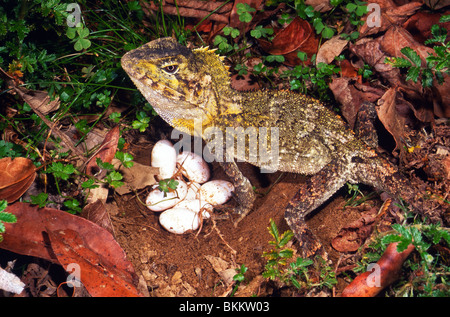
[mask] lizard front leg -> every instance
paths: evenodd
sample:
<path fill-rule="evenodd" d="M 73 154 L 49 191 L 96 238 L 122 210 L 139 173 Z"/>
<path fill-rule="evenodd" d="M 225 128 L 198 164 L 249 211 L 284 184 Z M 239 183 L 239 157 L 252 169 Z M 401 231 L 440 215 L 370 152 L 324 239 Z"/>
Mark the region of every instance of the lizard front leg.
<path fill-rule="evenodd" d="M 321 205 L 343 186 L 347 181 L 348 168 L 341 162 L 331 162 L 320 171 L 312 176 L 302 185 L 288 205 L 285 212 L 285 219 L 293 232 L 299 244 L 301 253 L 303 257 L 310 257 L 318 254 L 327 260 L 327 254 L 319 240 L 315 235 L 308 227 L 305 220 L 306 216 Z"/>
<path fill-rule="evenodd" d="M 238 167 L 234 160 L 230 162 L 221 162 L 219 163 L 228 177 L 229 177 L 235 188 L 234 194 L 237 201 L 238 205 L 234 211 L 240 215 L 235 224 L 236 225 L 252 210 L 255 196 L 252 186 L 250 182 L 242 173 Z"/>

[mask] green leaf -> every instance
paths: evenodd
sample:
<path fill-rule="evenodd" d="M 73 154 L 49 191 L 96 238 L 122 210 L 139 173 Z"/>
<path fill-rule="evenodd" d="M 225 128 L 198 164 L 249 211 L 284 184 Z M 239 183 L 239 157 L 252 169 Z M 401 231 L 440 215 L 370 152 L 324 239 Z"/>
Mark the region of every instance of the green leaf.
<path fill-rule="evenodd" d="M 450 22 L 450 15 L 444 15 L 440 18 L 439 22 L 442 23 Z"/>
<path fill-rule="evenodd" d="M 289 249 L 286 249 L 282 250 L 278 253 L 281 258 L 291 258 L 293 254 L 293 250 Z"/>
<path fill-rule="evenodd" d="M 313 25 L 315 29 L 317 34 L 320 34 L 325 27 L 325 26 L 320 18 L 315 18 L 313 21 Z"/>
<path fill-rule="evenodd" d="M 420 72 L 420 67 L 411 67 L 408 71 L 407 73 L 406 80 L 412 80 L 413 82 L 417 82 Z"/>
<path fill-rule="evenodd" d="M 412 66 L 411 62 L 407 59 L 399 57 L 395 57 L 391 58 L 387 58 L 385 59 L 385 63 L 391 64 L 392 66 L 402 68 L 407 68 Z"/>
<path fill-rule="evenodd" d="M 132 167 L 134 165 L 133 161 L 134 157 L 131 154 L 119 151 L 118 150 L 115 154 L 115 158 L 121 161 L 124 166 L 128 168 Z"/>
<path fill-rule="evenodd" d="M 422 86 L 425 88 L 434 86 L 433 85 L 433 74 L 431 70 L 427 68 L 424 68 L 422 74 Z"/>
<path fill-rule="evenodd" d="M 289 230 L 284 233 L 283 234 L 280 241 L 279 242 L 279 247 L 283 247 L 284 246 L 294 237 L 294 233 L 291 231 Z"/>
<path fill-rule="evenodd" d="M 402 54 L 404 54 L 407 58 L 411 60 L 415 66 L 421 66 L 421 59 L 417 52 L 409 47 L 405 47 L 400 50 Z"/>
<path fill-rule="evenodd" d="M 335 33 L 335 30 L 331 28 L 327 27 L 325 27 L 322 32 L 321 34 L 324 38 L 328 39 L 333 37 Z"/>
<path fill-rule="evenodd" d="M 17 222 L 17 219 L 15 215 L 11 213 L 2 211 L 1 213 L 0 211 L 0 221 L 8 223 L 13 223 Z"/>
<path fill-rule="evenodd" d="M 66 36 L 70 39 L 74 39 L 77 33 L 77 29 L 72 27 L 69 27 L 66 32 Z"/>
<path fill-rule="evenodd" d="M 37 205 L 41 208 L 45 207 L 45 206 L 48 202 L 48 194 L 42 192 L 35 196 L 34 195 L 30 195 L 30 197 L 31 203 Z"/>
<path fill-rule="evenodd" d="M 346 9 L 350 12 L 352 12 L 356 10 L 358 6 L 356 4 L 352 3 L 348 3 L 346 6 Z"/>
<path fill-rule="evenodd" d="M 356 11 L 357 12 L 355 12 L 357 16 L 361 17 L 362 16 L 368 12 L 367 10 L 367 6 L 363 5 L 359 5 L 358 7 L 357 5 Z"/>
<path fill-rule="evenodd" d="M 73 200 L 68 200 L 64 201 L 63 205 L 69 209 L 68 212 L 72 214 L 80 213 L 82 210 L 82 208 L 78 205 L 80 205 L 79 201 L 75 199 L 71 199 Z"/>
<path fill-rule="evenodd" d="M 279 244 L 279 234 L 278 229 L 273 219 L 270 219 L 269 226 L 268 231 L 269 229 L 269 232 L 274 238 L 277 245 Z"/>
<path fill-rule="evenodd" d="M 297 53 L 297 57 L 302 61 L 306 61 L 307 59 L 307 54 L 305 52 L 299 51 Z"/>
<path fill-rule="evenodd" d="M 87 189 L 91 189 L 100 187 L 98 186 L 100 185 L 95 185 L 95 180 L 91 178 L 92 179 L 89 179 L 81 184 L 82 188 Z"/>
<path fill-rule="evenodd" d="M 7 204 L 8 204 L 6 200 L 0 200 L 0 211 L 2 211 L 6 209 L 7 208 Z"/>

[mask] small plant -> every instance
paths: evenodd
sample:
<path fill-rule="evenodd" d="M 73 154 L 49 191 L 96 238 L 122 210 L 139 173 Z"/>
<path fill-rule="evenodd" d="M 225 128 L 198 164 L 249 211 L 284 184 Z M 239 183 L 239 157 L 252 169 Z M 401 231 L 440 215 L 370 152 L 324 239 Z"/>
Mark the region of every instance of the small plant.
<path fill-rule="evenodd" d="M 249 4 L 245 3 L 239 3 L 236 5 L 237 11 L 237 13 L 241 22 L 250 22 L 252 19 L 252 15 L 251 13 L 256 11 L 256 9 L 252 8 Z"/>
<path fill-rule="evenodd" d="M 98 167 L 102 169 L 107 171 L 106 177 L 105 178 L 105 182 L 111 186 L 115 188 L 117 188 L 123 185 L 124 183 L 122 182 L 123 176 L 120 172 L 116 171 L 114 167 L 111 163 L 106 162 L 102 162 L 101 158 L 97 158 L 96 161 Z"/>
<path fill-rule="evenodd" d="M 433 48 L 435 55 L 431 54 L 425 58 L 426 65 L 423 67 L 421 58 L 415 50 L 409 47 L 404 47 L 399 51 L 407 58 L 399 57 L 386 58 L 385 63 L 389 64 L 395 67 L 407 69 L 406 80 L 410 80 L 416 83 L 421 76 L 422 86 L 425 88 L 433 86 L 433 80 L 436 79 L 439 84 L 442 84 L 444 80 L 444 74 L 450 74 L 450 43 L 447 39 L 447 30 L 436 25 L 432 25 L 431 30 L 432 38 L 426 41 L 425 44 L 437 43 Z M 440 22 L 450 21 L 450 15 L 441 17 Z"/>
<path fill-rule="evenodd" d="M 174 179 L 170 178 L 166 179 L 164 179 L 159 181 L 158 185 L 158 189 L 162 192 L 164 193 L 164 197 L 165 197 L 167 193 L 171 192 L 176 190 L 179 183 L 179 182 Z"/>
<path fill-rule="evenodd" d="M 17 219 L 15 215 L 11 213 L 3 211 L 6 209 L 7 205 L 7 201 L 5 200 L 0 200 L 0 242 L 4 241 L 3 240 L 3 235 L 1 234 L 5 233 L 5 227 L 4 223 L 13 223 L 17 222 Z"/>
<path fill-rule="evenodd" d="M 91 42 L 88 38 L 88 37 L 90 33 L 89 29 L 82 24 L 83 23 L 78 23 L 77 27 L 72 28 L 68 28 L 66 34 L 68 38 L 74 41 L 74 49 L 77 51 L 82 51 L 83 49 L 87 49 L 91 46 Z"/>
<path fill-rule="evenodd" d="M 245 280 L 245 276 L 244 276 L 248 269 L 243 263 L 239 268 L 236 269 L 237 273 L 237 274 L 233 276 L 233 280 L 236 281 L 235 285 L 232 292 L 231 291 L 230 297 L 232 297 L 235 293 L 239 287 L 241 283 Z"/>
<path fill-rule="evenodd" d="M 271 218 L 268 229 L 274 240 L 268 243 L 274 247 L 271 251 L 262 253 L 268 259 L 263 273 L 263 277 L 273 280 L 278 280 L 287 285 L 292 285 L 299 289 L 309 289 L 315 287 L 324 287 L 332 288 L 337 282 L 334 272 L 331 267 L 327 266 L 324 260 L 319 260 L 315 261 L 298 257 L 292 262 L 293 250 L 285 246 L 294 236 L 293 232 L 289 230 L 280 235 L 277 226 Z M 314 267 L 314 273 L 309 273 L 312 266 Z"/>
<path fill-rule="evenodd" d="M 30 195 L 30 200 L 32 204 L 37 205 L 38 205 L 39 208 L 43 208 L 44 207 L 51 202 L 49 201 L 48 200 L 48 194 L 43 192 L 42 192 L 37 195 Z"/>

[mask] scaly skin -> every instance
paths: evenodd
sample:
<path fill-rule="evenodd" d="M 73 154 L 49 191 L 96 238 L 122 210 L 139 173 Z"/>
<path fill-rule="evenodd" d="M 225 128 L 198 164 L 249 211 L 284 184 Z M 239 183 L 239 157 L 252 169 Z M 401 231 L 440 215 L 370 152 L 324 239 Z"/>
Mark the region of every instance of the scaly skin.
<path fill-rule="evenodd" d="M 271 91 L 239 92 L 231 88 L 229 73 L 220 56 L 205 48 L 191 50 L 179 44 L 173 38 L 163 38 L 148 43 L 124 55 L 121 62 L 123 68 L 154 109 L 167 123 L 183 132 L 200 135 L 207 141 L 212 141 L 207 128 L 216 128 L 225 135 L 227 128 L 278 128 L 278 157 L 270 157 L 271 161 L 277 159 L 276 170 L 312 175 L 286 207 L 285 219 L 295 234 L 304 256 L 319 254 L 326 256 L 322 246 L 306 225 L 305 216 L 321 205 L 347 182 L 366 184 L 397 197 L 405 199 L 416 212 L 423 213 L 425 201 L 419 189 L 412 189 L 408 180 L 399 173 L 395 167 L 378 155 L 348 129 L 342 119 L 315 99 L 289 91 Z M 216 157 L 236 187 L 236 195 L 239 205 L 236 211 L 243 217 L 253 208 L 254 195 L 250 182 L 239 170 L 234 160 Z M 249 153 L 255 153 L 257 142 L 247 142 L 244 154 L 234 153 L 234 158 L 262 167 L 266 166 L 262 158 L 250 160 Z M 271 153 L 271 134 L 265 135 L 258 134 L 258 140 L 266 138 L 268 152 Z M 234 136 L 236 143 L 241 135 Z"/>

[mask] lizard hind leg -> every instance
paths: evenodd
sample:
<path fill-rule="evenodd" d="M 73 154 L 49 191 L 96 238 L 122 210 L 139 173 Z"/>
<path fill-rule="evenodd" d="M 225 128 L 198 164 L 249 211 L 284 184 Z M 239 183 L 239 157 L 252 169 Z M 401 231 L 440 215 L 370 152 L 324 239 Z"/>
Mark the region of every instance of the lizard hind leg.
<path fill-rule="evenodd" d="M 253 205 L 255 198 L 255 194 L 252 186 L 250 182 L 242 173 L 234 161 L 230 162 L 221 162 L 219 163 L 223 169 L 226 175 L 229 177 L 235 188 L 234 197 L 239 205 L 234 209 L 235 213 L 239 214 L 239 218 L 235 221 L 235 226 L 253 209 Z"/>
<path fill-rule="evenodd" d="M 327 165 L 320 171 L 311 177 L 302 185 L 286 208 L 285 215 L 285 219 L 295 236 L 298 242 L 300 251 L 303 257 L 309 257 L 317 255 L 327 260 L 327 254 L 319 240 L 313 232 L 309 229 L 305 219 L 307 215 L 319 207 L 344 185 L 348 179 L 347 175 L 348 171 L 344 164 L 337 164 L 332 162 Z"/>

